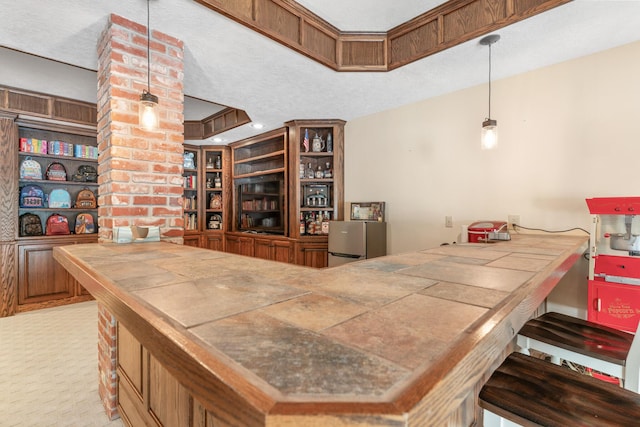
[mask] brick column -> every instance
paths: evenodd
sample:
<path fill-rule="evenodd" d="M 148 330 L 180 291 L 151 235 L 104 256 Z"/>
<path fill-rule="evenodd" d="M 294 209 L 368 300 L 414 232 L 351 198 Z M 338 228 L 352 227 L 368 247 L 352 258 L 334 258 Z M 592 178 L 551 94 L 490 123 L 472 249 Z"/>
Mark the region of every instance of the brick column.
<path fill-rule="evenodd" d="M 98 109 L 99 189 L 98 208 L 99 242 L 112 241 L 114 227 L 135 225 L 144 226 L 159 226 L 162 240 L 182 244 L 184 235 L 182 198 L 183 142 L 183 42 L 155 30 L 151 32 L 150 52 L 150 92 L 159 98 L 160 120 L 159 129 L 151 132 L 143 130 L 138 124 L 138 102 L 143 89 L 147 89 L 147 27 L 112 14 L 98 42 Z M 117 418 L 116 347 L 116 318 L 99 304 L 99 392 L 109 418 Z"/>

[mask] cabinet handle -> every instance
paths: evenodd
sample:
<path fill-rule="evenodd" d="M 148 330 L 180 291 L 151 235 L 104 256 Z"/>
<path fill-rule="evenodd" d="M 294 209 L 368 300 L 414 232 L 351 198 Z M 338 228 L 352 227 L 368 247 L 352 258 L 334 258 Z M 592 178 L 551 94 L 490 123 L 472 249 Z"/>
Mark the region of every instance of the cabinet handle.
<path fill-rule="evenodd" d="M 593 307 L 596 312 L 600 312 L 601 310 L 601 299 L 599 298 L 595 298 L 593 302 Z"/>

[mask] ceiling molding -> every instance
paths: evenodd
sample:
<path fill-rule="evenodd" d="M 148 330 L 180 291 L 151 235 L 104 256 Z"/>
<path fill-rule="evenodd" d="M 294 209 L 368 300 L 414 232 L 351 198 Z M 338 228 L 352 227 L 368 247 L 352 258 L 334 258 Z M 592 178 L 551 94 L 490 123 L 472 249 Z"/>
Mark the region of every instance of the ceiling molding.
<path fill-rule="evenodd" d="M 195 0 L 195 1 L 312 59 L 336 71 L 389 71 L 436 53 L 567 3 L 573 0 L 451 0 L 386 32 L 343 32 L 293 0 Z"/>
<path fill-rule="evenodd" d="M 188 140 L 203 140 L 250 122 L 251 120 L 245 111 L 230 107 L 228 107 L 200 121 L 184 121 L 184 137 Z"/>

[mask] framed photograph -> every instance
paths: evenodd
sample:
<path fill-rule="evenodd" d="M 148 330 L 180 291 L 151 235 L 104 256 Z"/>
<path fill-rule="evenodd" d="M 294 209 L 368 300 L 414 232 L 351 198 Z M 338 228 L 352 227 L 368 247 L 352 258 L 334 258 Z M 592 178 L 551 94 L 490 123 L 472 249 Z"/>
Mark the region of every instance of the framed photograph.
<path fill-rule="evenodd" d="M 352 202 L 351 205 L 351 209 L 350 220 L 376 221 L 385 221 L 385 202 Z"/>

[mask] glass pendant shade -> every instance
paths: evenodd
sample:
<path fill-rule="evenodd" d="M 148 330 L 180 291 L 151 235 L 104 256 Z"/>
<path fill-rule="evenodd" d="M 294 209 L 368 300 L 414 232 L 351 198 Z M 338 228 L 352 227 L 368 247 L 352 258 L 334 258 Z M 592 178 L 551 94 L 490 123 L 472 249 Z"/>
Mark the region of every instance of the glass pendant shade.
<path fill-rule="evenodd" d="M 483 122 L 482 126 L 481 137 L 481 149 L 485 150 L 492 149 L 496 148 L 498 144 L 498 135 L 497 120 L 488 119 Z"/>
<path fill-rule="evenodd" d="M 158 98 L 145 90 L 140 97 L 139 114 L 139 125 L 146 130 L 153 130 L 157 128 L 159 124 L 158 103 Z"/>

